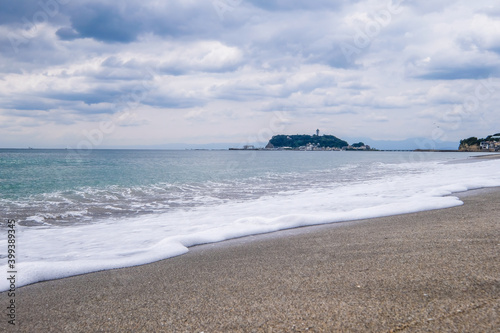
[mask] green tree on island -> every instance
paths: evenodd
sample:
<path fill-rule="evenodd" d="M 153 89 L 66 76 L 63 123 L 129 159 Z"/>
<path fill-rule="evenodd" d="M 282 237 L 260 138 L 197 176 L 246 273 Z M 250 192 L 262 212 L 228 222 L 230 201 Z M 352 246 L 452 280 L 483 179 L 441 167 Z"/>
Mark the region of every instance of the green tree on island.
<path fill-rule="evenodd" d="M 274 135 L 269 142 L 276 148 L 283 147 L 287 147 L 296 148 L 310 144 L 318 144 L 320 147 L 341 148 L 349 145 L 347 142 L 336 137 L 332 135 L 325 135 L 321 136 L 315 135 Z"/>
<path fill-rule="evenodd" d="M 497 134 L 490 135 L 485 138 L 470 137 L 466 139 L 460 140 L 459 150 L 470 150 L 479 149 L 479 146 L 482 141 L 500 141 L 500 133 L 495 133 Z"/>

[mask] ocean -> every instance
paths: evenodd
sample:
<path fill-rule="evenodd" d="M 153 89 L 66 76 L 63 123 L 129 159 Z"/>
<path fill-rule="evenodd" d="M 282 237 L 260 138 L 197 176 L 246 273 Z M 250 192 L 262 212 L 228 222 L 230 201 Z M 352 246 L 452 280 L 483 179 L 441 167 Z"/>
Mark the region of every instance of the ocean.
<path fill-rule="evenodd" d="M 287 151 L 107 150 L 74 151 L 66 150 L 27 150 L 1 149 L 0 154 L 0 263 L 4 272 L 9 271 L 7 264 L 8 232 L 7 219 L 16 220 L 16 286 L 89 272 L 143 264 L 183 254 L 191 246 L 250 235 L 309 225 L 346 221 L 457 206 L 463 203 L 452 193 L 485 187 L 500 186 L 500 160 L 470 158 L 478 153 Z M 0 279 L 0 292 L 9 289 L 8 280 Z"/>

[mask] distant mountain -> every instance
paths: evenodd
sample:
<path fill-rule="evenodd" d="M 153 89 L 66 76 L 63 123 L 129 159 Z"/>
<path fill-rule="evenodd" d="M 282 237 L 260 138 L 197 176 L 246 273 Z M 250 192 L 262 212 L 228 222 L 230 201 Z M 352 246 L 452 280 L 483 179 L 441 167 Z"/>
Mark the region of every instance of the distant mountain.
<path fill-rule="evenodd" d="M 135 145 L 113 146 L 100 146 L 99 149 L 135 149 L 158 150 L 198 150 L 196 149 L 205 150 L 226 150 L 230 147 L 238 147 L 249 144 L 253 144 L 257 147 L 261 147 L 265 146 L 261 143 L 213 143 L 199 144 L 177 143 L 168 143 L 170 144 L 146 145 Z"/>
<path fill-rule="evenodd" d="M 379 150 L 406 150 L 425 149 L 448 150 L 457 150 L 459 143 L 451 141 L 436 141 L 426 138 L 411 138 L 403 140 L 374 140 L 370 138 L 362 137 L 349 137 L 345 138 L 350 142 L 356 142 L 361 141 L 370 146 Z"/>

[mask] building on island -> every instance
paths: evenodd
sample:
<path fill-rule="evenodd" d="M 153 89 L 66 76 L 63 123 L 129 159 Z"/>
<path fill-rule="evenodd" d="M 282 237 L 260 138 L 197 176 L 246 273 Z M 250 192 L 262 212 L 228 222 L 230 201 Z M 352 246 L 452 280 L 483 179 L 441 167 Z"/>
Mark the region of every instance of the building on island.
<path fill-rule="evenodd" d="M 481 141 L 479 145 L 480 150 L 483 151 L 500 151 L 500 142 L 496 141 Z M 496 137 L 492 137 L 492 139 L 496 139 Z M 497 138 L 500 139 L 500 137 Z"/>

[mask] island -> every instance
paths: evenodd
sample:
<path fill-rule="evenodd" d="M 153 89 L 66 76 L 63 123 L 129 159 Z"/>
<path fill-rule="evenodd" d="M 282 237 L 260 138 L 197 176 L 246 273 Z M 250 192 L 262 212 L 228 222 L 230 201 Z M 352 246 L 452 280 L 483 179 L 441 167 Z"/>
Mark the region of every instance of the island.
<path fill-rule="evenodd" d="M 351 145 L 346 141 L 339 138 L 333 135 L 319 135 L 319 128 L 314 135 L 300 134 L 290 135 L 284 134 L 274 135 L 269 141 L 265 148 L 257 148 L 252 145 L 246 145 L 242 148 L 229 148 L 229 150 L 285 150 L 308 151 L 339 151 L 343 150 L 366 151 L 376 151 L 368 145 L 366 145 L 362 142 L 355 143 Z"/>
<path fill-rule="evenodd" d="M 351 145 L 346 141 L 339 138 L 333 135 L 319 135 L 319 130 L 316 130 L 316 134 L 312 135 L 302 134 L 290 135 L 282 134 L 273 136 L 269 141 L 265 148 L 267 150 L 288 150 L 311 151 L 329 151 L 352 150 L 373 150 L 370 146 L 366 145 L 362 142 L 355 143 Z"/>

